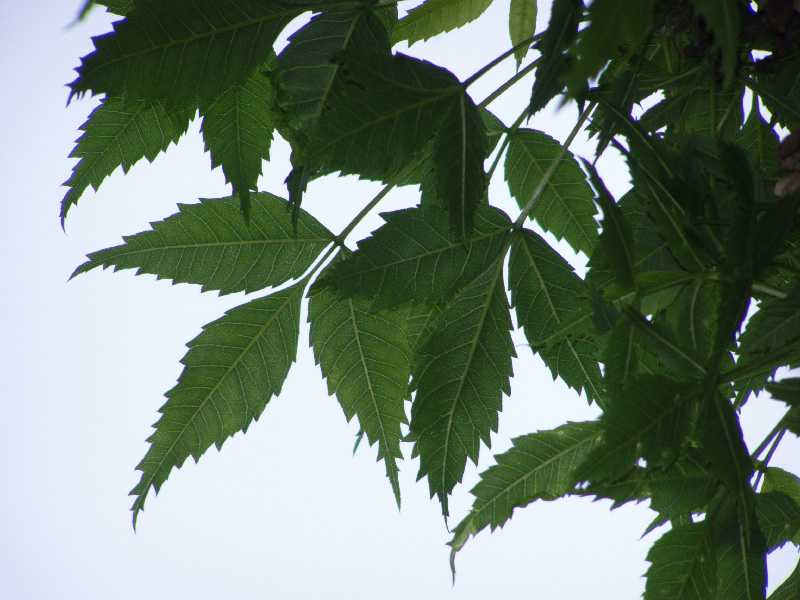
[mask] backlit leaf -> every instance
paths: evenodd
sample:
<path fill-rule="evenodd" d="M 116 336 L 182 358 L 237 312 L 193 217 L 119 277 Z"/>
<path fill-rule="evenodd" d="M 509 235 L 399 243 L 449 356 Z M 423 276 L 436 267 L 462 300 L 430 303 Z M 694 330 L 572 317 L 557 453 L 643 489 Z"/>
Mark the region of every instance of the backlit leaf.
<path fill-rule="evenodd" d="M 765 300 L 760 304 L 759 309 L 748 322 L 740 338 L 739 354 L 744 360 L 757 354 L 784 347 L 800 337 L 800 290 L 795 289 L 784 299 L 776 299 L 772 298 Z"/>
<path fill-rule="evenodd" d="M 286 201 L 266 193 L 252 194 L 252 205 L 249 226 L 241 217 L 238 198 L 233 197 L 209 200 L 201 200 L 201 204 L 179 205 L 180 212 L 162 221 L 152 223 L 153 230 L 125 237 L 125 244 L 90 254 L 87 261 L 75 270 L 73 277 L 97 267 L 114 266 L 115 270 L 137 268 L 137 274 L 150 273 L 177 283 L 187 282 L 204 286 L 202 291 L 217 290 L 222 294 L 244 291 L 250 292 L 272 286 L 277 286 L 291 279 L 300 277 L 331 242 L 333 235 L 307 212 L 301 211 L 296 236 L 293 229 Z"/>
<path fill-rule="evenodd" d="M 399 20 L 392 33 L 392 44 L 403 41 L 407 41 L 409 45 L 426 40 L 439 34 L 459 28 L 477 19 L 491 4 L 493 0 L 425 0 L 422 4 L 408 11 L 407 15 Z"/>
<path fill-rule="evenodd" d="M 651 564 L 646 575 L 645 600 L 704 600 L 714 598 L 716 587 L 716 561 L 712 528 L 705 521 L 678 526 L 667 532 L 653 544 L 646 558 Z"/>
<path fill-rule="evenodd" d="M 205 326 L 202 333 L 187 344 L 189 350 L 182 360 L 184 368 L 176 386 L 166 393 L 167 401 L 159 411 L 163 415 L 154 426 L 157 431 L 147 439 L 151 445 L 146 455 L 136 468 L 142 472 L 141 480 L 130 493 L 137 498 L 132 506 L 134 525 L 152 486 L 157 494 L 174 466 L 180 468 L 190 455 L 197 461 L 213 443 L 219 449 L 227 438 L 240 431 L 246 432 L 252 421 L 258 419 L 271 397 L 279 394 L 290 367 L 296 358 L 301 303 L 306 282 L 301 283 L 229 310 L 223 317 Z"/>
<path fill-rule="evenodd" d="M 536 0 L 511 0 L 509 14 L 509 32 L 512 45 L 516 45 L 533 36 L 536 28 L 536 20 L 538 9 Z M 530 47 L 529 45 L 515 51 L 515 57 L 518 69 Z"/>
<path fill-rule="evenodd" d="M 798 530 L 800 530 L 800 506 L 792 497 L 779 491 L 769 491 L 756 494 L 756 513 L 759 525 L 766 539 L 766 551 L 770 552 L 797 538 Z"/>

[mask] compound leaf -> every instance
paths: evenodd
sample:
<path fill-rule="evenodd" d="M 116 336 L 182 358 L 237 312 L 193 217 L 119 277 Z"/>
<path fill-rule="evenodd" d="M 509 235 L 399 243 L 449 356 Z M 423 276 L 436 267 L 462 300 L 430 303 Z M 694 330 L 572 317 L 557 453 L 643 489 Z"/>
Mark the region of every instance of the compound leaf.
<path fill-rule="evenodd" d="M 62 226 L 71 206 L 75 205 L 88 186 L 97 190 L 104 179 L 112 174 L 117 167 L 121 166 L 124 173 L 134 164 L 144 157 L 151 162 L 184 134 L 196 113 L 195 105 L 188 105 L 167 110 L 161 102 L 126 102 L 119 98 L 109 98 L 102 101 L 80 128 L 83 132 L 69 158 L 81 159 L 74 167 L 71 177 L 63 185 L 71 187 L 61 202 L 61 214 Z"/>
<path fill-rule="evenodd" d="M 240 431 L 246 432 L 251 422 L 258 419 L 271 397 L 279 394 L 297 351 L 301 303 L 306 282 L 301 282 L 290 287 L 229 310 L 223 317 L 205 326 L 202 333 L 186 345 L 190 349 L 181 361 L 185 366 L 176 386 L 166 393 L 167 401 L 159 410 L 163 415 L 154 426 L 157 431 L 147 439 L 152 445 L 136 469 L 142 472 L 141 480 L 131 492 L 136 498 L 132 508 L 134 525 L 152 486 L 157 494 L 174 466 L 180 468 L 190 455 L 197 461 L 213 443 L 219 449 L 227 438 Z"/>
<path fill-rule="evenodd" d="M 567 152 L 530 213 L 544 230 L 552 232 L 558 239 L 564 238 L 575 250 L 590 254 L 598 236 L 597 231 L 598 227 L 594 217 L 596 210 L 593 200 L 594 195 L 584 173 L 571 153 Z M 537 184 L 558 153 L 561 146 L 557 141 L 543 132 L 529 129 L 519 129 L 511 138 L 505 163 L 505 175 L 510 191 L 521 208 L 528 203 Z"/>
<path fill-rule="evenodd" d="M 267 193 L 253 194 L 249 226 L 241 217 L 238 198 L 234 197 L 207 200 L 191 205 L 179 205 L 180 212 L 162 221 L 152 223 L 152 230 L 123 238 L 124 244 L 90 254 L 87 261 L 76 269 L 72 277 L 98 267 L 114 266 L 115 270 L 137 268 L 137 274 L 148 273 L 180 283 L 184 282 L 202 285 L 203 291 L 220 290 L 221 295 L 242 291 L 249 292 L 280 284 L 302 275 L 335 236 L 308 213 L 301 211 L 295 236 L 286 201 Z"/>
<path fill-rule="evenodd" d="M 435 331 L 421 350 L 413 380 L 416 396 L 412 406 L 409 439 L 415 441 L 414 454 L 420 456 L 419 479 L 427 475 L 431 496 L 438 495 L 444 515 L 448 515 L 448 496 L 463 475 L 468 457 L 477 463 L 481 441 L 490 447 L 490 433 L 497 430 L 503 393 L 510 394 L 509 378 L 512 374 L 511 360 L 515 353 L 510 334 L 511 324 L 508 302 L 502 280 L 502 258 L 498 260 L 464 288 L 446 307 Z"/>
<path fill-rule="evenodd" d="M 493 0 L 427 0 L 420 5 L 410 10 L 406 16 L 399 20 L 392 33 L 392 44 L 403 41 L 407 41 L 409 45 L 461 27 L 475 20 L 482 15 L 491 4 Z"/>

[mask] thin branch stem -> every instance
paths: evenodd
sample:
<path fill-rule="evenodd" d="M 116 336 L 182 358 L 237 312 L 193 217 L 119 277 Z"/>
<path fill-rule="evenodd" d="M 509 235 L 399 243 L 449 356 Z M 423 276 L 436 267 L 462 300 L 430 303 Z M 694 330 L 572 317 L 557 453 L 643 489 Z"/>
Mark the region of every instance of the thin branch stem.
<path fill-rule="evenodd" d="M 518 50 L 530 45 L 539 38 L 543 34 L 537 34 L 539 35 L 529 37 L 515 45 L 479 70 L 462 83 L 466 89 L 481 77 L 490 71 L 499 64 L 514 54 Z"/>
<path fill-rule="evenodd" d="M 479 110 L 485 108 L 506 91 L 522 79 L 536 67 L 540 59 L 537 58 L 518 72 L 503 84 L 486 97 L 478 106 Z"/>
<path fill-rule="evenodd" d="M 527 114 L 527 106 L 511 127 L 505 132 L 505 136 L 500 148 L 487 174 L 487 180 L 490 181 L 494 173 L 505 150 L 509 143 L 511 138 L 524 120 Z"/>

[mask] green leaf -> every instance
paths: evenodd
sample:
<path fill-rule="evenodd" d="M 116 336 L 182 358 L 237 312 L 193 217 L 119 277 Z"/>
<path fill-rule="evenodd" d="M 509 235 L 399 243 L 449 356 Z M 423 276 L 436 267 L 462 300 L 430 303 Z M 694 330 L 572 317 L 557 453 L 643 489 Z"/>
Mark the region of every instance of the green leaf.
<path fill-rule="evenodd" d="M 327 101 L 342 85 L 337 80 L 341 65 L 332 58 L 351 47 L 374 51 L 390 47 L 388 35 L 380 21 L 369 10 L 352 8 L 327 11 L 317 15 L 307 24 L 290 37 L 288 45 L 276 59 L 273 76 L 278 92 L 278 101 L 282 109 L 290 113 L 298 126 L 305 121 L 317 119 L 321 114 Z"/>
<path fill-rule="evenodd" d="M 590 254 L 598 236 L 598 227 L 594 217 L 596 210 L 593 200 L 594 195 L 584 173 L 571 153 L 567 152 L 530 214 L 544 230 L 552 232 L 558 239 L 564 239 L 576 250 Z M 505 175 L 510 191 L 521 208 L 528 203 L 537 184 L 560 149 L 560 144 L 545 133 L 529 129 L 519 129 L 511 138 L 505 163 Z"/>
<path fill-rule="evenodd" d="M 776 467 L 767 467 L 765 473 L 764 484 L 762 488 L 762 492 L 769 492 L 773 491 L 782 493 L 792 499 L 796 505 L 800 506 L 800 478 L 796 475 Z M 790 538 L 795 545 L 800 546 L 800 530 L 797 530 Z"/>
<path fill-rule="evenodd" d="M 70 207 L 76 204 L 83 193 L 90 185 L 96 191 L 104 179 L 121 166 L 124 173 L 140 159 L 145 158 L 151 162 L 184 134 L 196 113 L 196 108 L 193 104 L 166 110 L 161 102 L 126 102 L 118 98 L 104 99 L 80 128 L 83 132 L 69 158 L 80 158 L 79 162 L 74 166 L 72 176 L 63 184 L 70 187 L 61 204 L 62 227 Z"/>
<path fill-rule="evenodd" d="M 410 350 L 402 313 L 398 311 L 371 312 L 369 300 L 354 298 L 340 298 L 324 289 L 310 295 L 308 311 L 310 325 L 310 341 L 316 360 L 327 380 L 329 393 L 336 395 L 349 422 L 355 415 L 371 446 L 378 441 L 378 460 L 384 459 L 388 476 L 399 508 L 401 499 L 396 459 L 403 459 L 400 448 L 401 424 L 407 424 L 404 402 L 408 394 L 408 384 L 411 373 Z"/>
<path fill-rule="evenodd" d="M 423 41 L 435 36 L 461 27 L 475 20 L 482 15 L 491 4 L 493 0 L 425 0 L 422 4 L 408 11 L 407 15 L 399 20 L 392 33 L 392 45 L 404 41 L 408 42 L 409 46 L 419 41 Z"/>
<path fill-rule="evenodd" d="M 777 587 L 769 597 L 769 600 L 800 600 L 800 563 L 798 563 L 794 570 L 789 576 L 781 585 Z"/>
<path fill-rule="evenodd" d="M 647 559 L 651 564 L 646 574 L 646 583 L 644 600 L 707 600 L 715 597 L 716 581 L 716 565 L 713 532 L 705 521 L 678 526 L 667 532 L 654 543 L 647 555 Z"/>
<path fill-rule="evenodd" d="M 477 108 L 467 94 L 463 93 L 455 97 L 449 109 L 440 122 L 433 144 L 432 157 L 437 195 L 442 200 L 450 215 L 450 225 L 465 244 L 472 231 L 475 211 L 478 205 L 484 197 L 486 189 L 486 176 L 483 166 L 484 159 L 487 153 L 487 142 L 484 125 Z"/>
<path fill-rule="evenodd" d="M 386 224 L 358 243 L 358 250 L 348 259 L 336 264 L 330 275 L 319 279 L 317 285 L 327 285 L 343 296 L 375 297 L 375 308 L 397 307 L 407 303 L 417 305 L 449 300 L 459 289 L 474 279 L 497 260 L 504 238 L 511 226 L 508 216 L 500 210 L 481 204 L 476 212 L 474 232 L 467 247 L 450 232 L 447 213 L 437 208 L 414 208 L 381 214 Z"/>
<path fill-rule="evenodd" d="M 691 0 L 698 14 L 702 16 L 708 29 L 713 35 L 714 46 L 720 50 L 722 58 L 721 63 L 726 87 L 730 85 L 734 76 L 739 53 L 740 33 L 739 0 Z"/>
<path fill-rule="evenodd" d="M 106 7 L 107 11 L 119 15 L 125 15 L 133 9 L 134 5 L 134 0 L 96 0 L 95 3 Z"/>
<path fill-rule="evenodd" d="M 232 86 L 240 84 L 272 53 L 272 45 L 282 30 L 293 18 L 309 9 L 308 5 L 278 2 L 271 0 L 232 0 L 222 5 L 213 0 L 196 0 L 190 3 L 179 0 L 141 0 L 127 15 L 125 19 L 114 24 L 114 32 L 93 38 L 96 50 L 82 59 L 78 78 L 70 84 L 72 95 L 81 95 L 87 92 L 125 97 L 126 101 L 163 100 L 169 108 L 199 100 L 201 106 L 212 101 Z"/>
<path fill-rule="evenodd" d="M 512 45 L 516 45 L 533 36 L 535 32 L 538 9 L 536 0 L 511 0 L 509 12 L 509 32 Z M 521 63 L 530 48 L 530 44 L 515 51 L 515 58 L 518 70 Z"/>
<path fill-rule="evenodd" d="M 773 123 L 776 122 L 793 132 L 800 127 L 800 107 L 797 102 L 800 97 L 800 52 L 796 51 L 780 59 L 773 73 L 767 76 L 760 77 L 756 83 L 751 79 L 746 80 L 747 85 L 757 92 L 771 114 Z"/>
<path fill-rule="evenodd" d="M 211 153 L 212 169 L 221 166 L 227 182 L 231 183 L 234 195 L 239 196 L 245 218 L 249 219 L 250 191 L 257 190 L 258 179 L 262 172 L 262 160 L 269 160 L 269 151 L 275 125 L 270 108 L 274 99 L 274 92 L 268 78 L 257 69 L 240 85 L 233 85 L 200 111 L 203 119 L 202 131 L 206 151 Z M 267 62 L 262 68 L 269 67 Z"/>
<path fill-rule="evenodd" d="M 306 154 L 310 161 L 331 171 L 340 171 L 344 174 L 356 174 L 369 179 L 386 180 L 412 155 L 423 150 L 432 137 L 449 106 L 452 97 L 463 93 L 461 85 L 452 73 L 433 64 L 400 54 L 391 55 L 386 51 L 357 51 L 349 49 L 338 56 L 346 76 L 346 91 L 329 99 L 328 106 L 315 127 L 308 132 L 309 138 Z"/>
<path fill-rule="evenodd" d="M 800 528 L 800 507 L 793 497 L 779 491 L 766 491 L 756 495 L 756 513 L 759 525 L 766 539 L 766 551 L 770 552 L 783 546 L 787 542 L 797 539 Z"/>
<path fill-rule="evenodd" d="M 732 600 L 761 600 L 765 599 L 766 575 L 766 549 L 765 538 L 755 522 L 748 522 L 741 517 L 745 509 L 741 505 L 737 506 L 731 498 L 727 497 L 719 513 L 713 521 L 717 554 L 717 597 Z"/>
<path fill-rule="evenodd" d="M 153 230 L 125 237 L 124 244 L 90 254 L 87 261 L 76 269 L 72 277 L 98 267 L 114 266 L 115 270 L 137 268 L 137 274 L 150 273 L 177 283 L 187 282 L 204 286 L 202 291 L 219 290 L 222 295 L 241 291 L 250 292 L 281 284 L 304 273 L 331 242 L 333 235 L 306 211 L 301 212 L 296 236 L 291 224 L 291 215 L 284 200 L 266 193 L 252 195 L 252 206 L 249 226 L 241 217 L 238 198 L 233 197 L 210 200 L 201 200 L 201 204 L 179 205 L 180 212 L 162 221 L 152 223 Z"/>
<path fill-rule="evenodd" d="M 598 348 L 593 340 L 566 338 L 551 347 L 542 347 L 540 340 L 546 337 L 554 330 L 575 310 L 581 305 L 586 293 L 584 285 L 571 266 L 538 235 L 530 230 L 523 230 L 512 244 L 509 266 L 509 286 L 518 321 L 522 327 L 530 345 L 540 356 L 555 377 L 560 376 L 567 385 L 579 392 L 584 389 L 588 400 L 602 402 L 602 379 L 598 363 Z"/>
<path fill-rule="evenodd" d="M 512 374 L 511 360 L 515 354 L 510 334 L 511 324 L 508 302 L 502 280 L 502 256 L 460 292 L 445 308 L 434 333 L 422 349 L 413 380 L 416 396 L 412 405 L 409 439 L 415 441 L 414 454 L 420 456 L 419 479 L 427 475 L 431 496 L 438 495 L 444 516 L 448 515 L 448 497 L 455 485 L 461 481 L 468 457 L 477 464 L 481 441 L 490 447 L 490 433 L 498 428 L 498 414 L 502 406 L 502 394 L 510 394 L 509 379 Z"/>
<path fill-rule="evenodd" d="M 406 309 L 405 325 L 408 337 L 408 344 L 411 350 L 412 354 L 418 354 L 419 350 L 425 345 L 433 332 L 437 322 L 443 311 L 442 307 L 438 304 L 434 304 L 423 306 L 411 306 Z"/>
<path fill-rule="evenodd" d="M 800 406 L 800 378 L 789 378 L 776 382 L 771 382 L 766 384 L 767 391 L 776 399 L 782 400 L 788 405 L 792 407 L 796 407 Z"/>
<path fill-rule="evenodd" d="M 699 512 L 711 502 L 718 487 L 718 480 L 709 469 L 700 451 L 693 447 L 685 448 L 681 456 L 668 468 L 650 473 L 647 479 L 647 487 L 651 498 L 650 507 L 654 510 L 671 517 Z"/>
<path fill-rule="evenodd" d="M 584 8 L 583 0 L 555 0 L 552 4 L 549 24 L 542 37 L 535 47 L 541 54 L 537 68 L 527 115 L 532 116 L 547 105 L 551 99 L 562 91 L 565 87 L 563 76 L 569 69 L 572 59 L 566 55 L 566 51 L 576 37 Z"/>
<path fill-rule="evenodd" d="M 800 335 L 800 289 L 793 289 L 785 299 L 770 298 L 761 302 L 758 310 L 748 321 L 744 331 L 740 337 L 739 355 L 745 360 L 753 357 L 758 354 L 780 349 L 797 340 Z"/>
<path fill-rule="evenodd" d="M 523 507 L 536 500 L 554 500 L 572 491 L 570 473 L 576 464 L 580 464 L 593 447 L 599 443 L 601 430 L 597 422 L 574 423 L 570 422 L 554 430 L 531 433 L 512 440 L 512 448 L 506 452 L 495 456 L 496 464 L 480 474 L 481 480 L 470 492 L 476 497 L 469 514 L 454 528 L 451 542 L 451 566 L 457 552 L 464 546 L 470 537 L 474 536 L 488 525 L 493 530 L 504 525 L 512 516 L 514 509 Z"/>
<path fill-rule="evenodd" d="M 197 461 L 213 443 L 219 449 L 227 438 L 240 431 L 246 432 L 251 422 L 258 419 L 271 397 L 279 394 L 297 351 L 301 303 L 305 286 L 303 282 L 229 310 L 223 317 L 205 326 L 202 333 L 186 345 L 190 349 L 181 361 L 185 366 L 176 386 L 165 394 L 168 400 L 159 411 L 163 415 L 155 425 L 156 432 L 147 439 L 152 445 L 136 469 L 142 472 L 141 480 L 131 492 L 136 498 L 132 508 L 134 525 L 152 486 L 157 494 L 174 466 L 180 468 L 190 455 Z"/>

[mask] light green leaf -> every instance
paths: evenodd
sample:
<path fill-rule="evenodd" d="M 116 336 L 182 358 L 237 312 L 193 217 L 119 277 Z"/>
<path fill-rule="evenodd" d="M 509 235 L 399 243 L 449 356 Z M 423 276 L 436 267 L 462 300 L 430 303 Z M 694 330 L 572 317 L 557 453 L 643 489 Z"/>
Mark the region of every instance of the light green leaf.
<path fill-rule="evenodd" d="M 509 267 L 509 286 L 518 321 L 533 350 L 538 353 L 555 377 L 560 376 L 566 384 L 579 392 L 584 389 L 589 401 L 601 401 L 602 389 L 602 380 L 598 363 L 599 350 L 593 340 L 566 338 L 551 347 L 544 347 L 538 342 L 560 326 L 568 316 L 582 304 L 586 294 L 584 285 L 571 266 L 538 235 L 530 230 L 523 230 L 512 245 Z"/>
<path fill-rule="evenodd" d="M 137 274 L 150 273 L 177 283 L 187 282 L 204 286 L 202 291 L 219 290 L 222 295 L 241 291 L 251 292 L 271 286 L 277 286 L 291 279 L 300 277 L 313 263 L 323 249 L 331 243 L 333 235 L 307 212 L 301 211 L 295 235 L 286 201 L 266 193 L 252 195 L 252 206 L 249 226 L 241 217 L 238 198 L 233 197 L 210 200 L 201 200 L 201 204 L 179 205 L 180 212 L 162 221 L 152 223 L 153 230 L 126 237 L 124 244 L 90 254 L 87 261 L 76 269 L 72 277 L 98 267 L 114 266 L 115 270 L 137 268 Z"/>
<path fill-rule="evenodd" d="M 552 232 L 558 239 L 565 239 L 575 250 L 590 253 L 598 237 L 598 227 L 594 217 L 596 210 L 593 200 L 594 195 L 584 173 L 571 153 L 567 152 L 530 214 L 544 230 Z M 560 149 L 560 143 L 543 132 L 529 129 L 519 129 L 511 138 L 505 163 L 505 175 L 510 191 L 521 208 L 527 204 L 537 184 Z"/>
<path fill-rule="evenodd" d="M 443 310 L 440 304 L 433 304 L 422 306 L 412 306 L 407 308 L 405 320 L 409 346 L 413 354 L 417 354 L 429 339 Z"/>
<path fill-rule="evenodd" d="M 414 454 L 420 456 L 418 479 L 427 476 L 431 495 L 438 494 L 444 516 L 448 515 L 448 497 L 455 485 L 461 481 L 468 457 L 477 464 L 481 441 L 490 447 L 490 433 L 498 428 L 498 414 L 502 406 L 502 394 L 510 394 L 509 379 L 512 374 L 511 360 L 515 353 L 510 334 L 511 324 L 508 303 L 502 280 L 503 260 L 499 258 L 456 296 L 446 307 L 433 334 L 421 350 L 413 381 L 417 393 L 412 406 L 409 439 L 415 441 Z"/>
<path fill-rule="evenodd" d="M 239 196 L 245 217 L 249 219 L 250 191 L 257 190 L 257 181 L 262 172 L 262 160 L 269 160 L 269 150 L 276 124 L 270 108 L 274 98 L 274 92 L 268 78 L 258 68 L 240 85 L 235 85 L 225 91 L 205 108 L 201 107 L 201 115 L 203 119 L 202 132 L 206 151 L 211 153 L 212 169 L 221 166 L 227 182 L 231 183 L 234 195 Z M 268 63 L 261 67 L 268 68 Z"/>
<path fill-rule="evenodd" d="M 407 15 L 399 20 L 392 33 L 392 45 L 405 40 L 410 45 L 463 26 L 477 19 L 491 4 L 493 0 L 425 0 L 422 4 L 410 10 Z"/>
<path fill-rule="evenodd" d="M 759 525 L 766 539 L 766 551 L 770 552 L 783 546 L 786 542 L 793 541 L 798 538 L 798 531 L 800 531 L 800 507 L 793 497 L 779 491 L 766 491 L 756 495 L 756 513 Z"/>
<path fill-rule="evenodd" d="M 61 204 L 61 215 L 62 225 L 71 206 L 75 205 L 88 186 L 97 190 L 104 179 L 112 174 L 119 166 L 125 173 L 134 164 L 144 157 L 151 162 L 184 134 L 196 113 L 196 108 L 193 104 L 166 110 L 161 102 L 126 102 L 118 98 L 104 99 L 80 128 L 83 132 L 70 156 L 81 160 L 74 166 L 72 176 L 63 184 L 70 187 Z"/>
<path fill-rule="evenodd" d="M 712 528 L 705 521 L 677 526 L 669 531 L 654 543 L 647 555 L 647 559 L 651 564 L 647 572 L 644 600 L 707 600 L 715 597 L 716 583 L 716 563 Z"/>
<path fill-rule="evenodd" d="M 456 292 L 495 262 L 511 224 L 506 214 L 486 205 L 480 205 L 476 211 L 474 231 L 467 247 L 450 232 L 447 213 L 437 208 L 414 208 L 381 214 L 386 224 L 358 243 L 358 250 L 347 259 L 336 264 L 330 275 L 321 277 L 316 285 L 329 286 L 341 296 L 375 297 L 375 308 L 397 307 L 409 303 L 417 305 L 449 300 Z"/>
<path fill-rule="evenodd" d="M 114 24 L 114 32 L 93 38 L 96 50 L 82 59 L 78 78 L 70 84 L 73 95 L 106 93 L 109 97 L 124 96 L 127 102 L 141 100 L 163 100 L 168 108 L 198 101 L 202 105 L 212 101 L 233 85 L 241 84 L 270 55 L 274 41 L 286 25 L 295 17 L 310 9 L 309 5 L 274 2 L 270 0 L 231 0 L 221 5 L 214 0 L 140 0 L 124 19 Z"/>
<path fill-rule="evenodd" d="M 401 499 L 396 459 L 403 459 L 400 448 L 401 424 L 407 423 L 404 402 L 408 395 L 408 384 L 411 374 L 410 350 L 402 313 L 398 311 L 370 311 L 370 301 L 357 298 L 341 298 L 323 289 L 311 294 L 309 302 L 310 341 L 316 360 L 327 380 L 329 393 L 336 395 L 349 422 L 355 415 L 371 446 L 378 441 L 378 460 L 384 459 L 388 476 L 399 508 Z"/>
<path fill-rule="evenodd" d="M 533 36 L 536 28 L 536 20 L 538 9 L 537 0 L 511 0 L 509 14 L 509 32 L 512 45 L 516 45 Z M 517 68 L 518 68 L 531 46 L 529 45 L 515 51 L 515 57 Z"/>
<path fill-rule="evenodd" d="M 488 525 L 493 530 L 504 525 L 511 518 L 515 508 L 523 507 L 536 500 L 553 500 L 571 492 L 570 472 L 599 443 L 601 430 L 597 422 L 579 423 L 568 423 L 554 430 L 537 432 L 516 438 L 512 441 L 512 448 L 506 452 L 495 456 L 497 464 L 492 466 L 481 474 L 481 480 L 472 490 L 475 500 L 469 514 L 453 529 L 453 537 L 449 544 L 451 548 L 451 566 L 457 552 L 463 547 L 470 537 L 475 535 Z"/>
<path fill-rule="evenodd" d="M 240 431 L 246 432 L 251 422 L 258 419 L 271 397 L 279 394 L 290 367 L 296 358 L 301 304 L 306 282 L 301 283 L 229 310 L 223 317 L 205 326 L 202 333 L 186 345 L 190 349 L 181 361 L 185 366 L 176 386 L 166 393 L 167 401 L 159 410 L 163 415 L 154 426 L 156 432 L 147 439 L 152 445 L 136 469 L 142 472 L 141 480 L 131 492 L 136 498 L 132 508 L 134 525 L 152 486 L 157 494 L 174 466 L 180 468 L 190 455 L 196 462 L 213 443 L 219 449 L 227 438 Z"/>
<path fill-rule="evenodd" d="M 479 112 L 469 96 L 464 93 L 456 96 L 447 112 L 440 122 L 433 144 L 432 157 L 437 195 L 449 212 L 451 227 L 465 244 L 473 229 L 475 209 L 484 197 L 486 189 L 486 176 L 483 166 L 484 158 L 487 153 L 487 140 L 484 125 Z"/>

